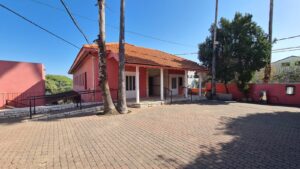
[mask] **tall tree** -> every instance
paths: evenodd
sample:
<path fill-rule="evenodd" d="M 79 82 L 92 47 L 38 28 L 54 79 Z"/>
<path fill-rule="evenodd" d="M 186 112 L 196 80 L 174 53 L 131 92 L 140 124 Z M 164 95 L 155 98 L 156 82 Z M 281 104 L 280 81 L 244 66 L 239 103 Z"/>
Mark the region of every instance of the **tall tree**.
<path fill-rule="evenodd" d="M 242 92 L 247 92 L 247 84 L 251 79 L 255 71 L 257 71 L 264 67 L 265 67 L 270 51 L 271 45 L 268 40 L 268 35 L 264 33 L 262 29 L 256 23 L 252 21 L 252 15 L 248 14 L 244 15 L 237 13 L 232 21 L 222 18 L 221 19 L 218 30 L 218 39 L 219 43 L 216 48 L 216 51 L 220 54 L 215 58 L 218 63 L 216 67 L 216 76 L 217 80 L 222 81 L 226 83 L 231 80 L 235 80 Z M 212 66 L 211 59 L 212 54 L 213 50 L 212 45 L 213 40 L 209 36 L 204 43 L 199 45 L 199 58 L 202 63 L 210 68 Z"/>
<path fill-rule="evenodd" d="M 272 45 L 273 41 L 272 37 L 273 33 L 273 14 L 274 0 L 270 0 L 270 4 L 269 17 L 269 41 Z M 267 83 L 269 82 L 271 75 L 271 66 L 272 50 L 272 46 L 270 49 L 270 53 L 268 58 L 267 59 L 267 63 L 265 67 L 264 74 L 264 82 Z"/>
<path fill-rule="evenodd" d="M 98 45 L 99 69 L 99 84 L 100 86 L 104 104 L 104 113 L 107 114 L 117 114 L 117 112 L 113 103 L 111 95 L 107 77 L 107 59 L 106 52 L 105 33 L 105 0 L 98 0 L 99 16 L 99 26 Z"/>
<path fill-rule="evenodd" d="M 227 83 L 233 80 L 235 76 L 234 69 L 234 65 L 235 61 L 231 56 L 230 50 L 231 48 L 230 44 L 231 40 L 230 31 L 230 22 L 227 20 L 222 18 L 220 21 L 219 29 L 216 30 L 218 35 L 216 40 L 220 43 L 218 43 L 215 48 L 215 52 L 217 53 L 215 62 L 217 63 L 215 69 L 216 77 L 216 81 L 223 82 L 226 88 L 226 92 L 229 93 L 227 86 Z M 213 49 L 212 44 L 213 42 L 212 37 L 208 37 L 203 43 L 199 44 L 199 52 L 198 57 L 199 59 L 206 67 L 211 68 L 212 66 L 212 58 Z M 210 30 L 212 34 L 214 30 L 213 25 Z M 211 71 L 210 73 L 210 77 L 212 75 Z"/>
<path fill-rule="evenodd" d="M 118 103 L 117 108 L 120 113 L 126 113 L 128 112 L 127 108 L 126 97 L 125 70 L 125 0 L 121 0 L 120 15 L 120 24 L 119 51 L 119 67 L 118 86 Z"/>

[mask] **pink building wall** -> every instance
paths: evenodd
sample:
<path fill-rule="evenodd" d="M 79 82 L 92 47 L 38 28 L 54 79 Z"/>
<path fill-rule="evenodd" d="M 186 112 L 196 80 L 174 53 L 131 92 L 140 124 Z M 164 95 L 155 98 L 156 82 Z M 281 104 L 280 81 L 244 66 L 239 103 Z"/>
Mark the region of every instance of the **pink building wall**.
<path fill-rule="evenodd" d="M 300 106 L 300 83 L 296 84 L 291 84 L 292 85 L 296 87 L 296 91 L 295 95 L 286 95 L 286 86 L 290 84 L 250 84 L 249 95 L 250 98 L 255 102 L 259 102 L 259 97 L 260 91 L 264 90 L 267 91 L 267 96 L 269 100 L 269 103 L 274 104 L 285 105 Z M 229 92 L 233 95 L 233 99 L 238 101 L 245 97 L 243 93 L 240 92 L 236 84 L 229 84 L 227 85 Z M 226 90 L 224 84 L 220 83 L 218 83 L 216 87 L 217 94 L 218 93 L 226 93 Z M 206 85 L 206 91 L 211 90 L 211 86 L 209 82 Z"/>
<path fill-rule="evenodd" d="M 23 103 L 28 104 L 28 101 L 20 101 L 28 96 L 39 95 L 45 95 L 45 73 L 43 64 L 35 63 L 16 62 L 10 61 L 0 61 L 0 108 L 5 105 L 6 100 L 11 100 Z M 37 105 L 43 104 L 43 102 L 38 100 Z"/>
<path fill-rule="evenodd" d="M 81 64 L 81 66 L 77 69 L 73 75 L 73 88 L 75 91 L 92 90 L 100 90 L 99 85 L 98 74 L 99 70 L 98 66 L 99 62 L 97 56 L 89 55 Z M 107 61 L 107 66 L 108 80 L 111 91 L 111 93 L 113 100 L 117 100 L 118 78 L 118 63 L 114 58 L 110 57 L 109 57 Z M 140 67 L 140 97 L 147 97 L 146 80 L 142 80 L 142 79 L 146 79 L 146 68 Z M 78 77 L 86 73 L 87 74 L 86 85 L 86 90 L 85 88 L 85 84 L 80 84 L 76 83 L 76 77 Z M 86 94 L 88 95 L 83 95 L 82 97 L 85 102 L 89 101 L 93 101 L 94 97 L 94 95 L 92 94 Z M 131 72 L 135 72 L 135 67 L 131 66 L 127 66 L 126 65 L 125 70 Z M 102 99 L 101 95 L 102 94 L 98 93 L 95 96 L 95 100 L 97 101 L 101 101 Z"/>

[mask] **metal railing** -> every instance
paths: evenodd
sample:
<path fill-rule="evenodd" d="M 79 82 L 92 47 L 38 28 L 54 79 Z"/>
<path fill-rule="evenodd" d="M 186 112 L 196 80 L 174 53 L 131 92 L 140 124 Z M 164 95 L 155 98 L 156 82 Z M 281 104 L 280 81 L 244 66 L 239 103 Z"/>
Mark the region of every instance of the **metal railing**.
<path fill-rule="evenodd" d="M 167 99 L 169 95 L 170 99 L 170 104 L 172 104 L 173 100 L 173 95 L 172 90 L 166 87 L 164 87 L 164 98 Z"/>

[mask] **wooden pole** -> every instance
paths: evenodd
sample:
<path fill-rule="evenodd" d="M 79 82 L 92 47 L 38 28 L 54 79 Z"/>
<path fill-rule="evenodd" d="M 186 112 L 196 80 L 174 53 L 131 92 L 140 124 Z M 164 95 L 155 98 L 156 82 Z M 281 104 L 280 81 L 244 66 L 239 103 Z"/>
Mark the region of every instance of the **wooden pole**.
<path fill-rule="evenodd" d="M 272 52 L 273 36 L 273 12 L 274 4 L 274 0 L 270 0 L 270 4 L 269 17 L 269 43 L 271 44 L 270 53 L 269 58 L 268 56 L 267 62 L 264 73 L 264 82 L 267 83 L 269 82 L 271 75 L 271 66 Z"/>
<path fill-rule="evenodd" d="M 215 15 L 214 27 L 213 36 L 213 48 L 212 65 L 212 71 L 211 90 L 212 98 L 215 98 L 216 94 L 216 48 L 217 32 L 217 27 L 218 11 L 218 0 L 216 0 Z"/>

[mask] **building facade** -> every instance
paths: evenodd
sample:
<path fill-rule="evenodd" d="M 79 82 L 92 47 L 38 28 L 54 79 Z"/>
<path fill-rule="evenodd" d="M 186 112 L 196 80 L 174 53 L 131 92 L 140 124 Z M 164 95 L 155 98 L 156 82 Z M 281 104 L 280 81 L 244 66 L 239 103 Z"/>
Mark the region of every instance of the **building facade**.
<path fill-rule="evenodd" d="M 16 107 L 23 107 L 29 104 L 25 99 L 29 96 L 40 95 L 45 95 L 45 72 L 43 64 L 37 63 L 16 62 L 12 61 L 0 61 L 0 108 L 5 106 L 6 103 L 9 102 Z M 41 104 L 40 102 L 36 104 Z"/>
<path fill-rule="evenodd" d="M 157 50 L 136 46 L 129 44 L 125 44 L 125 63 L 126 85 L 126 97 L 129 99 L 135 99 L 138 104 L 141 98 L 155 97 L 159 97 L 162 101 L 166 95 L 172 94 L 174 96 L 187 96 L 188 76 L 188 71 L 196 71 L 200 76 L 208 71 L 205 68 L 194 62 L 186 59 Z M 73 88 L 75 91 L 96 90 L 100 90 L 98 76 L 99 69 L 98 68 L 99 61 L 98 60 L 98 45 L 84 45 L 77 56 L 69 71 L 69 73 L 73 75 Z M 117 98 L 118 78 L 118 56 L 119 48 L 118 43 L 108 43 L 106 47 L 107 51 L 107 63 L 108 81 L 112 92 L 111 93 L 113 98 Z M 96 96 L 97 100 L 101 100 L 100 94 Z"/>

